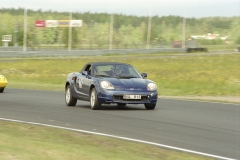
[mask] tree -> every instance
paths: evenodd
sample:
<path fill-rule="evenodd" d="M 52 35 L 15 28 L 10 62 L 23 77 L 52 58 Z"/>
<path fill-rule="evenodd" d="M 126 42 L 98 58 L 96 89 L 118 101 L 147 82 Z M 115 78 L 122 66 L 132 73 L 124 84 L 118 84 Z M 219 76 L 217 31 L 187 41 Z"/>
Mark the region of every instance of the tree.
<path fill-rule="evenodd" d="M 79 19 L 83 20 L 83 26 L 79 28 L 74 28 L 72 31 L 72 47 L 89 48 L 90 43 L 90 39 L 95 46 L 102 48 L 108 45 L 109 39 L 109 19 L 112 14 L 104 13 L 92 13 L 88 12 L 82 13 L 75 12 L 73 15 L 73 19 Z M 46 20 L 57 19 L 68 19 L 69 14 L 68 12 L 42 11 L 41 9 L 35 10 L 28 9 L 28 36 L 29 40 L 33 42 L 34 45 L 42 45 L 46 44 L 50 45 L 54 45 L 58 44 L 68 46 L 68 28 L 36 28 L 34 27 L 35 20 L 40 19 Z M 146 48 L 147 32 L 147 28 L 148 16 L 136 16 L 120 14 L 114 14 L 113 32 L 113 44 L 118 47 L 138 47 L 140 42 Z M 186 18 L 187 25 L 186 30 L 186 37 L 193 35 L 201 35 L 209 33 L 217 33 L 221 36 L 228 36 L 228 40 L 233 43 L 239 43 L 240 27 L 239 21 L 240 17 L 236 16 L 237 17 L 217 17 L 195 18 Z M 179 16 L 161 16 L 163 17 L 153 16 L 152 19 L 151 38 L 151 42 L 165 44 L 180 38 L 182 34 L 182 24 L 183 18 Z M 19 45 L 22 45 L 23 39 L 23 18 L 24 9 L 20 8 L 16 9 L 12 8 L 0 8 L 0 15 L 1 19 L 0 24 L 0 36 L 8 34 L 13 34 L 13 32 L 17 27 L 18 33 Z M 94 20 L 94 24 L 91 29 L 89 25 L 86 25 L 92 20 Z M 90 30 L 92 34 L 91 39 L 90 36 Z M 221 43 L 212 41 L 211 43 Z"/>

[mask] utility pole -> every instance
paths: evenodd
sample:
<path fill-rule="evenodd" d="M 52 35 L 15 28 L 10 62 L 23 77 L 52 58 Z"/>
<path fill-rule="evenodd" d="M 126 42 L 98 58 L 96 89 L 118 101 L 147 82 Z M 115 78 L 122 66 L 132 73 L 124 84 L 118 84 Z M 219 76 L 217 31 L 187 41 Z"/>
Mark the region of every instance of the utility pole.
<path fill-rule="evenodd" d="M 186 30 L 186 19 L 187 18 L 183 17 L 183 21 L 182 34 L 182 48 L 185 48 L 185 44 L 186 36 L 185 38 L 186 32 L 185 34 Z"/>
<path fill-rule="evenodd" d="M 18 27 L 17 26 L 18 22 L 15 18 L 15 26 L 14 35 L 15 33 L 14 40 L 14 46 L 17 47 L 18 46 L 17 39 Z"/>
<path fill-rule="evenodd" d="M 150 47 L 150 42 L 151 28 L 151 16 L 149 16 L 148 22 L 148 26 L 147 39 L 147 44 L 146 49 L 149 49 Z"/>
<path fill-rule="evenodd" d="M 27 8 L 25 4 L 24 13 L 24 34 L 23 47 L 23 51 L 27 51 Z"/>
<path fill-rule="evenodd" d="M 72 11 L 70 11 L 69 14 L 69 28 L 68 41 L 68 51 L 71 51 L 72 46 L 71 48 L 72 44 L 72 27 L 70 21 L 71 23 L 72 17 Z"/>
<path fill-rule="evenodd" d="M 90 25 L 90 48 L 92 51 L 92 27 L 94 23 L 94 20 L 91 20 Z"/>
<path fill-rule="evenodd" d="M 150 40 L 151 36 L 150 38 L 151 32 L 151 23 L 152 19 L 151 14 L 152 7 L 151 4 L 152 4 L 150 0 L 149 12 L 148 25 L 147 38 L 147 44 L 146 49 L 149 49 L 150 47 Z"/>
<path fill-rule="evenodd" d="M 109 42 L 109 50 L 112 50 L 112 43 L 113 39 L 112 41 L 113 37 L 113 23 L 114 19 L 114 15 L 112 12 L 110 22 L 110 29 Z"/>
<path fill-rule="evenodd" d="M 112 50 L 113 38 L 113 29 L 114 15 L 114 1 L 111 1 L 111 11 L 110 24 L 109 39 L 109 50 Z"/>
<path fill-rule="evenodd" d="M 182 35 L 182 48 L 185 48 L 186 47 L 185 43 L 186 39 L 186 12 L 183 12 L 183 22 Z M 183 1 L 184 5 L 186 4 L 185 0 Z"/>

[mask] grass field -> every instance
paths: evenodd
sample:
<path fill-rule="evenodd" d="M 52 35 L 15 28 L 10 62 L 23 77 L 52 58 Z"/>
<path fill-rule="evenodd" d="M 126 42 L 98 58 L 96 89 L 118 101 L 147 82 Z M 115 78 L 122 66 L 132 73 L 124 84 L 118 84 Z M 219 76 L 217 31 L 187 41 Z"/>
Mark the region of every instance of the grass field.
<path fill-rule="evenodd" d="M 158 160 L 162 159 L 167 160 L 207 160 L 211 158 L 201 156 L 162 148 L 155 146 L 132 142 L 100 136 L 80 133 L 64 130 L 33 125 L 10 122 L 0 121 L 0 159 L 3 160 L 69 160 Z"/>
<path fill-rule="evenodd" d="M 65 79 L 68 73 L 81 70 L 85 63 L 93 61 L 106 61 L 131 63 L 140 73 L 144 72 L 148 72 L 148 78 L 154 80 L 157 84 L 159 91 L 159 95 L 171 96 L 194 95 L 206 96 L 207 95 L 216 96 L 221 95 L 232 96 L 240 96 L 240 54 L 213 55 L 203 56 L 194 56 L 190 54 L 187 56 L 178 56 L 171 54 L 164 55 L 162 54 L 132 54 L 130 55 L 121 55 L 97 56 L 91 57 L 89 56 L 73 58 L 62 57 L 46 58 L 34 58 L 4 59 L 0 64 L 0 73 L 6 76 L 9 82 L 8 87 L 19 88 L 25 88 L 51 90 L 64 90 Z"/>

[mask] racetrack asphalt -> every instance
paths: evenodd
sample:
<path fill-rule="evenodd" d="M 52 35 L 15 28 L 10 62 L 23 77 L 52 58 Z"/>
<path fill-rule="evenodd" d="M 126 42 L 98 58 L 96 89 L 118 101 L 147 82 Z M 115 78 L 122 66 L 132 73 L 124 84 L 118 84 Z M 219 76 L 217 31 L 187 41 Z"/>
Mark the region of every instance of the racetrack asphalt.
<path fill-rule="evenodd" d="M 198 100 L 205 101 L 216 102 L 231 103 L 240 104 L 240 97 L 238 96 L 159 96 L 159 98 L 170 99 L 175 99 L 190 100 Z"/>
<path fill-rule="evenodd" d="M 155 110 L 145 110 L 144 105 L 128 105 L 123 109 L 118 109 L 116 105 L 104 105 L 101 110 L 91 110 L 88 102 L 79 101 L 75 107 L 66 107 L 64 99 L 64 92 L 56 91 L 50 91 L 30 90 L 6 88 L 4 92 L 0 94 L 0 118 L 12 119 L 30 122 L 53 125 L 96 132 L 142 140 L 162 144 L 191 150 L 230 158 L 235 159 L 240 159 L 240 106 L 237 104 L 202 102 L 188 100 L 188 101 L 183 100 L 159 98 L 157 105 Z"/>

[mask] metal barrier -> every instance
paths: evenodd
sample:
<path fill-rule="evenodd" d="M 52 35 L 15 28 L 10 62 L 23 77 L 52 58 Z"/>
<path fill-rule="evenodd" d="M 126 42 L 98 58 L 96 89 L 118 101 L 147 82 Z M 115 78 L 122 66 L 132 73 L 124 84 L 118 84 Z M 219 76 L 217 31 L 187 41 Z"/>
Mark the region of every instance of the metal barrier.
<path fill-rule="evenodd" d="M 7 48 L 0 47 L 0 57 L 35 57 L 62 56 L 79 56 L 83 55 L 85 56 L 99 55 L 118 54 L 141 53 L 158 53 L 162 52 L 173 53 L 185 53 L 187 49 L 183 48 L 166 48 L 146 49 L 123 49 L 105 50 L 76 50 L 68 51 L 67 49 L 51 50 L 34 50 L 28 49 L 28 50 L 24 52 L 21 47 L 16 47 L 15 49 L 13 46 L 11 50 L 10 48 L 12 47 L 5 47 Z"/>

